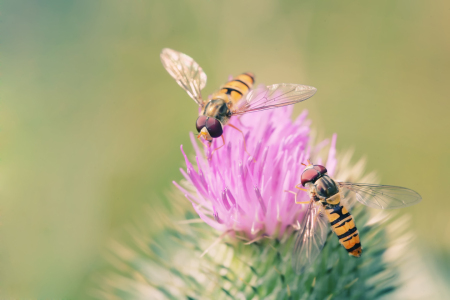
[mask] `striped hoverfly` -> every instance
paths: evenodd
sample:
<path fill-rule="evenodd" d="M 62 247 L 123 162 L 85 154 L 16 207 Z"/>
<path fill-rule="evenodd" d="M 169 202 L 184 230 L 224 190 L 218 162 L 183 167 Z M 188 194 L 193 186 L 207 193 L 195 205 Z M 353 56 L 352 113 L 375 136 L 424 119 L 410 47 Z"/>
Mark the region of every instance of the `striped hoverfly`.
<path fill-rule="evenodd" d="M 295 194 L 295 204 L 309 204 L 296 237 L 292 257 L 292 265 L 295 272 L 299 274 L 312 264 L 322 250 L 328 235 L 329 227 L 336 234 L 340 243 L 352 257 L 360 257 L 362 253 L 362 247 L 360 241 L 359 234 L 352 216 L 345 205 L 340 201 L 344 198 L 343 193 L 350 192 L 354 194 L 357 201 L 371 208 L 384 209 L 392 209 L 410 206 L 420 202 L 422 198 L 417 192 L 403 187 L 384 185 L 357 183 L 334 181 L 327 173 L 327 169 L 321 165 L 313 165 L 309 160 L 301 176 L 301 182 L 294 187 L 309 193 L 310 201 L 297 202 L 297 193 L 290 191 L 284 191 Z M 300 184 L 306 188 L 300 188 Z"/>
<path fill-rule="evenodd" d="M 229 122 L 232 116 L 239 116 L 247 113 L 260 111 L 294 104 L 305 100 L 313 96 L 316 92 L 316 88 L 304 85 L 283 83 L 266 86 L 262 86 L 252 90 L 254 82 L 254 75 L 251 73 L 244 73 L 234 78 L 221 87 L 218 91 L 213 94 L 209 100 L 202 100 L 201 91 L 206 85 L 207 77 L 198 63 L 185 54 L 171 49 L 166 48 L 161 51 L 160 57 L 163 65 L 167 71 L 198 105 L 200 109 L 200 114 L 196 122 L 196 128 L 198 132 L 197 138 L 203 138 L 210 146 L 214 138 L 222 137 L 223 144 L 212 152 L 211 155 L 225 144 L 225 140 L 223 136 L 223 127 L 227 125 L 239 131 L 242 135 L 244 139 L 244 148 L 247 152 L 244 133 L 238 128 Z"/>

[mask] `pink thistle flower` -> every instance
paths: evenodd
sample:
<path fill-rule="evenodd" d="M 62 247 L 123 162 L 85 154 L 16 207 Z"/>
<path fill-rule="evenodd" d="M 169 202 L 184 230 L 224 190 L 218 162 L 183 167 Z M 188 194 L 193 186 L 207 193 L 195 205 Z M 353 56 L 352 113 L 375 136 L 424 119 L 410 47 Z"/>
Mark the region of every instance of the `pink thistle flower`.
<path fill-rule="evenodd" d="M 190 133 L 191 139 L 196 155 L 196 169 L 180 146 L 188 169 L 181 171 L 185 179 L 180 185 L 174 182 L 176 186 L 192 204 L 199 217 L 210 226 L 218 230 L 240 232 L 250 239 L 254 239 L 263 236 L 282 237 L 286 230 L 290 232 L 300 224 L 307 206 L 295 203 L 293 194 L 284 192 L 284 190 L 294 190 L 294 186 L 300 182 L 300 176 L 304 168 L 301 163 L 310 157 L 315 164 L 324 164 L 316 154 L 329 142 L 325 141 L 311 146 L 310 121 L 306 120 L 307 112 L 300 114 L 295 121 L 291 121 L 292 105 L 267 111 L 243 115 L 240 119 L 232 118 L 231 123 L 243 131 L 246 139 L 246 148 L 253 157 L 249 156 L 244 150 L 244 145 L 241 133 L 226 125 L 224 129 L 225 146 L 214 153 L 212 159 L 206 159 L 205 155 L 210 158 L 211 150 L 222 145 L 222 139 L 215 139 L 210 148 L 201 151 L 194 135 Z M 336 136 L 334 134 L 326 163 L 329 174 L 333 175 L 336 166 L 335 151 Z M 309 201 L 309 194 L 299 191 L 297 201 Z"/>

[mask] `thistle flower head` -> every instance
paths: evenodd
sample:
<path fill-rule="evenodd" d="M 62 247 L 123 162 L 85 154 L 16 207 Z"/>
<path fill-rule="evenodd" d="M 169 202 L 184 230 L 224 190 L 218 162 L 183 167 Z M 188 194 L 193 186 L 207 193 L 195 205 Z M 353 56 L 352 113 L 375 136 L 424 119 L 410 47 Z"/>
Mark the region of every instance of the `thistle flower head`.
<path fill-rule="evenodd" d="M 358 205 L 352 210 L 365 248 L 364 256 L 357 259 L 348 256 L 336 237 L 329 233 L 325 246 L 312 266 L 299 276 L 291 268 L 292 252 L 295 238 L 290 229 L 303 219 L 304 206 L 295 204 L 293 194 L 283 192 L 298 184 L 308 158 L 315 164 L 323 164 L 318 153 L 326 152 L 325 141 L 314 145 L 311 137 L 309 124 L 304 111 L 295 121 L 291 121 L 292 107 L 287 107 L 260 113 L 245 115 L 239 120 L 232 120 L 232 124 L 241 129 L 246 134 L 247 148 L 251 155 L 246 154 L 241 134 L 231 127 L 226 126 L 224 133 L 226 145 L 211 156 L 211 151 L 222 144 L 218 139 L 203 153 L 192 133 L 191 137 L 196 152 L 195 167 L 184 153 L 187 169 L 182 171 L 186 180 L 176 185 L 190 201 L 196 212 L 203 221 L 197 222 L 186 202 L 179 201 L 176 195 L 170 195 L 170 212 L 154 214 L 155 208 L 130 230 L 124 241 L 114 243 L 109 249 L 112 255 L 108 260 L 113 268 L 92 280 L 93 294 L 100 299 L 335 299 L 378 299 L 396 290 L 398 286 L 399 263 L 405 258 L 405 251 L 398 249 L 389 253 L 389 246 L 401 243 L 399 236 L 405 235 L 408 225 L 399 226 L 386 217 L 373 217 L 370 210 Z M 371 182 L 375 178 L 369 174 L 364 176 L 364 162 L 350 163 L 351 156 L 350 152 L 335 159 L 335 137 L 333 137 L 325 165 L 332 176 L 342 180 L 360 182 Z M 243 233 L 252 242 L 244 243 L 228 237 L 225 242 L 220 242 L 229 231 Z M 300 192 L 297 201 L 308 201 L 308 194 Z M 271 235 L 271 239 L 258 239 L 265 235 Z M 148 233 L 158 227 L 158 233 Z"/>
<path fill-rule="evenodd" d="M 295 121 L 291 121 L 292 105 L 272 110 L 244 115 L 240 119 L 232 118 L 231 123 L 245 134 L 245 143 L 241 133 L 232 127 L 225 125 L 224 132 L 225 145 L 211 156 L 212 151 L 223 144 L 222 139 L 215 139 L 210 148 L 206 146 L 203 154 L 192 133 L 191 138 L 196 154 L 194 166 L 181 147 L 186 163 L 186 170 L 181 170 L 186 180 L 181 184 L 174 183 L 191 203 L 202 220 L 217 230 L 241 232 L 251 239 L 264 235 L 279 237 L 292 227 L 297 227 L 307 206 L 295 204 L 294 195 L 283 191 L 293 189 L 300 181 L 300 176 L 305 167 L 303 164 L 311 157 L 315 163 L 323 163 L 317 154 L 329 141 L 324 141 L 316 145 L 311 145 L 310 122 L 306 120 L 307 112 L 300 114 Z M 335 151 L 335 135 L 332 140 L 326 164 L 329 174 L 333 175 L 336 166 Z M 307 193 L 299 192 L 296 201 L 306 201 L 310 198 Z"/>

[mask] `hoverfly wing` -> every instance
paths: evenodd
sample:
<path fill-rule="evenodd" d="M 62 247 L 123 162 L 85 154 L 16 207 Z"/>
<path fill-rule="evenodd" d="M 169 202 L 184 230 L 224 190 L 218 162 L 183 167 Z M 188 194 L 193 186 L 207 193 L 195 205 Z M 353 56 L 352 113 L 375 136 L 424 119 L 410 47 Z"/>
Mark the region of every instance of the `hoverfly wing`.
<path fill-rule="evenodd" d="M 340 188 L 343 188 L 354 193 L 356 200 L 365 205 L 373 208 L 382 209 L 392 209 L 410 206 L 420 202 L 422 198 L 418 193 L 410 189 L 402 187 L 385 185 L 367 184 L 344 182 L 337 182 Z"/>
<path fill-rule="evenodd" d="M 266 86 L 261 86 L 251 91 L 238 105 L 237 109 L 233 110 L 231 114 L 240 115 L 250 112 L 254 112 L 269 109 L 280 107 L 297 103 L 305 100 L 313 96 L 317 90 L 316 88 L 310 86 L 295 84 L 290 84 L 283 83 Z"/>
<path fill-rule="evenodd" d="M 292 255 L 292 265 L 294 270 L 297 274 L 301 274 L 303 272 L 313 263 L 320 253 L 325 243 L 329 229 L 329 225 L 322 206 L 316 205 L 314 201 L 311 201 L 305 214 L 300 229 L 297 234 Z"/>
<path fill-rule="evenodd" d="M 165 69 L 199 106 L 203 106 L 203 101 L 201 95 L 201 90 L 206 86 L 207 77 L 200 66 L 190 57 L 180 52 L 165 47 L 160 54 L 161 61 Z"/>

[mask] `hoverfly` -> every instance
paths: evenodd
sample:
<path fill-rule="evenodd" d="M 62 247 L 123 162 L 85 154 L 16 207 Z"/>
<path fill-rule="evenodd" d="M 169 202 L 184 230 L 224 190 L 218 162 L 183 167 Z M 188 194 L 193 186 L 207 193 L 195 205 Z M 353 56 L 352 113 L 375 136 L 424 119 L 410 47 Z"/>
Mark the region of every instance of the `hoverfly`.
<path fill-rule="evenodd" d="M 309 192 L 310 200 L 305 202 L 297 202 L 297 194 L 292 191 L 284 191 L 295 194 L 295 204 L 309 204 L 307 208 L 295 241 L 292 258 L 293 268 L 297 274 L 301 273 L 314 262 L 322 249 L 326 240 L 330 226 L 338 238 L 340 243 L 348 252 L 350 256 L 360 257 L 362 253 L 362 247 L 360 241 L 359 234 L 352 216 L 348 210 L 341 202 L 344 192 L 349 191 L 354 193 L 357 201 L 369 207 L 381 209 L 391 209 L 409 206 L 421 202 L 421 196 L 416 192 L 406 188 L 394 186 L 345 182 L 337 182 L 327 175 L 327 169 L 321 165 L 313 165 L 309 160 L 301 176 L 301 183 L 294 187 L 300 190 Z M 299 188 L 300 184 L 307 189 Z"/>
<path fill-rule="evenodd" d="M 207 78 L 201 67 L 190 57 L 185 54 L 166 48 L 161 51 L 160 57 L 163 65 L 168 72 L 176 81 L 200 107 L 200 114 L 196 122 L 196 128 L 198 132 L 197 138 L 201 137 L 208 142 L 208 146 L 210 146 L 214 138 L 222 137 L 223 145 L 214 150 L 221 148 L 225 143 L 223 135 L 223 127 L 227 125 L 241 132 L 244 138 L 244 148 L 245 146 L 245 138 L 243 132 L 235 126 L 229 123 L 231 117 L 242 115 L 247 113 L 265 110 L 293 104 L 303 101 L 313 96 L 316 92 L 316 88 L 310 86 L 295 84 L 288 84 L 284 83 L 271 85 L 251 90 L 254 83 L 254 75 L 251 73 L 244 73 L 234 78 L 228 82 L 208 100 L 203 100 L 201 96 L 201 90 L 205 87 Z"/>

